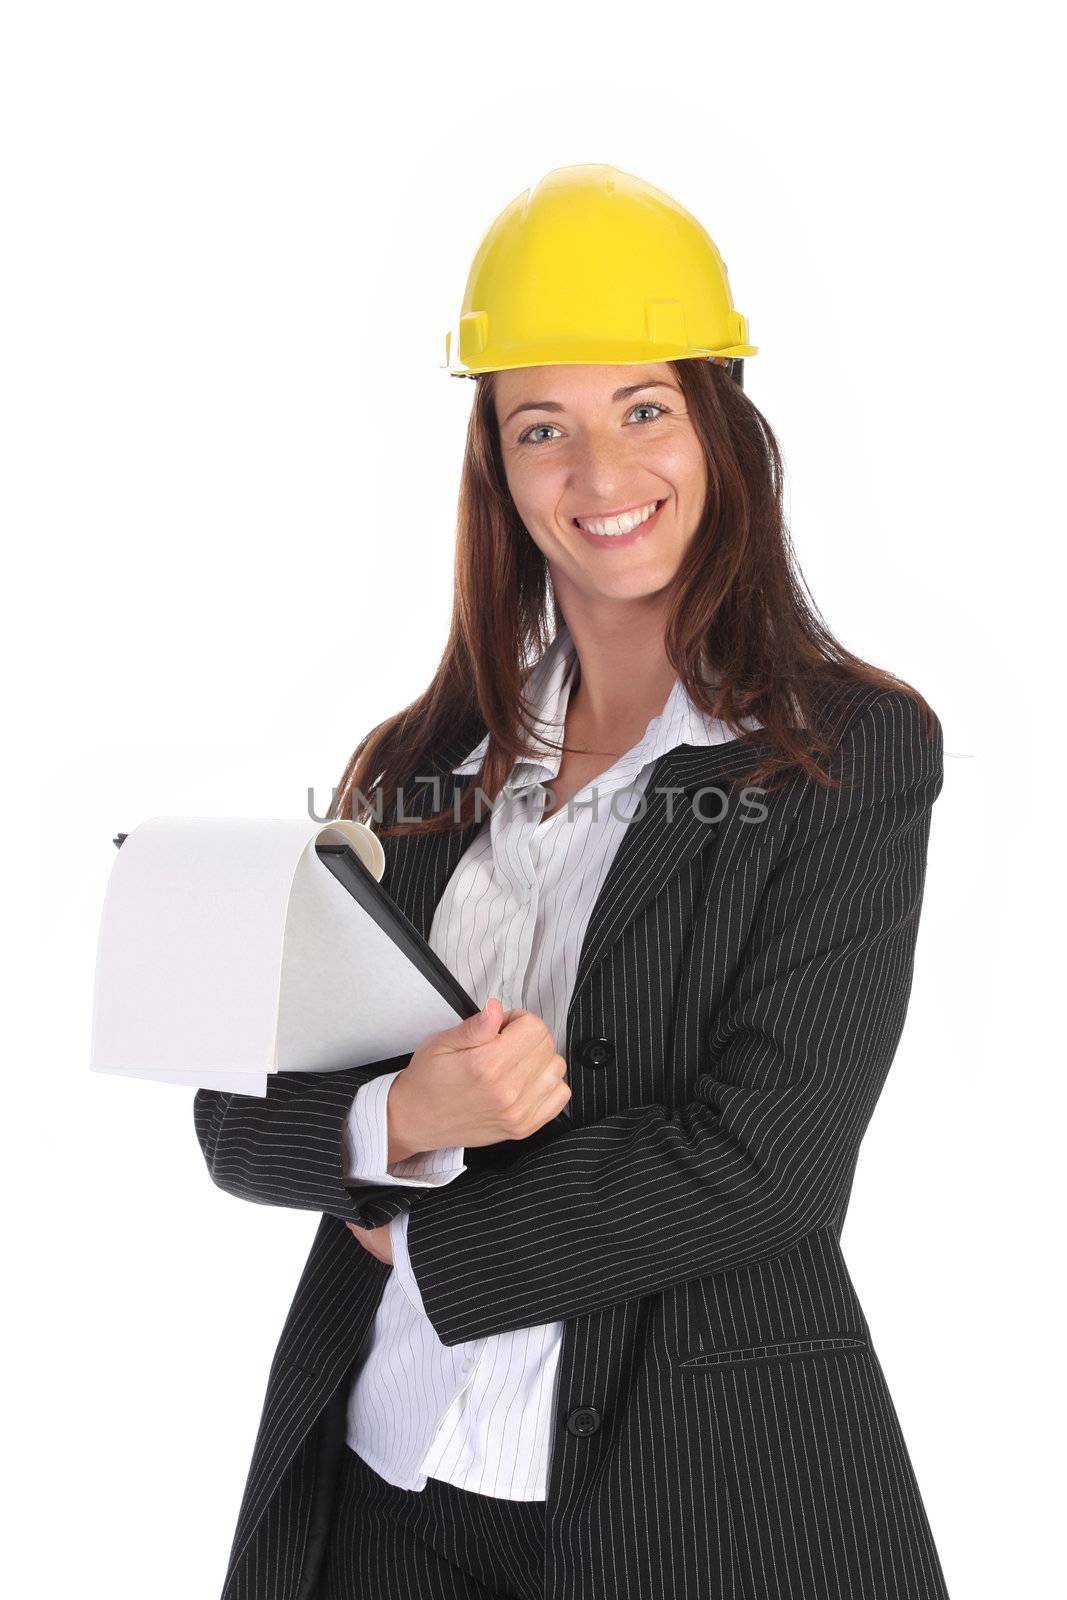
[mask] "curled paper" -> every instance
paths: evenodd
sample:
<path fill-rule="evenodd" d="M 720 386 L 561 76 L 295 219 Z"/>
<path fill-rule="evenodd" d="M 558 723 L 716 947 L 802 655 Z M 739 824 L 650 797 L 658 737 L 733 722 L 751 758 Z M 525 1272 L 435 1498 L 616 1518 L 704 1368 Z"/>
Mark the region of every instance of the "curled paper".
<path fill-rule="evenodd" d="M 346 843 L 378 882 L 386 860 L 381 843 L 366 825 L 352 821 L 155 817 L 129 832 L 116 855 L 106 889 L 97 949 L 90 1068 L 95 1071 L 264 1096 L 270 1072 L 339 1070 L 412 1052 L 428 1033 L 456 1023 L 457 1011 L 315 853 L 318 842 Z"/>

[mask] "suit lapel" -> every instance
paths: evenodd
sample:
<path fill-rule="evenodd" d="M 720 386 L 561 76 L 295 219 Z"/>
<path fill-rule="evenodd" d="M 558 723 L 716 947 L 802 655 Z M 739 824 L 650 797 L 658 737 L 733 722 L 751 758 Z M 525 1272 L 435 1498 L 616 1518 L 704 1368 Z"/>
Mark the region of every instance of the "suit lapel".
<path fill-rule="evenodd" d="M 754 748 L 736 740 L 713 745 L 680 745 L 657 759 L 644 792 L 646 810 L 639 810 L 626 828 L 591 913 L 584 938 L 571 999 L 571 1010 L 594 968 L 652 898 L 691 857 L 717 836 L 736 810 L 737 793 L 754 762 Z M 427 836 L 382 840 L 387 862 L 382 884 L 424 938 L 428 938 L 436 907 L 453 872 L 482 825 L 481 821 L 464 828 Z M 473 774 L 453 775 L 450 770 L 464 752 L 454 747 L 432 764 L 439 777 L 440 804 L 451 807 L 464 787 L 475 782 Z M 429 784 L 421 796 L 405 803 L 405 817 L 429 814 L 438 800 Z M 485 805 L 482 821 L 490 814 Z"/>
<path fill-rule="evenodd" d="M 679 746 L 657 759 L 644 792 L 646 810 L 637 812 L 626 828 L 589 917 L 575 978 L 570 1010 L 594 968 L 653 897 L 699 851 L 715 838 L 735 807 L 736 786 L 752 766 L 752 751 L 738 741 L 708 746 Z M 702 796 L 697 792 L 706 787 L 714 791 Z"/>

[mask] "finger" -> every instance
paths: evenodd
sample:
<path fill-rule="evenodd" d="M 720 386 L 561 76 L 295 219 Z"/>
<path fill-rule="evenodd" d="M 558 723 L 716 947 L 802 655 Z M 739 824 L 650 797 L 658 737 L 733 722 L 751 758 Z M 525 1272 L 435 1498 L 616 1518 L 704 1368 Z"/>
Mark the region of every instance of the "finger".
<path fill-rule="evenodd" d="M 543 1019 L 535 1013 L 520 1009 L 514 1015 L 510 1014 L 501 1030 L 500 1038 L 504 1038 L 520 1055 L 552 1037 L 551 1031 Z"/>
<path fill-rule="evenodd" d="M 513 1108 L 513 1113 L 523 1125 L 537 1131 L 560 1112 L 571 1099 L 571 1091 L 565 1075 L 561 1076 L 557 1068 L 542 1074 L 531 1084 L 517 1107 Z"/>
<path fill-rule="evenodd" d="M 563 1112 L 571 1100 L 572 1092 L 566 1083 L 556 1084 L 554 1089 L 541 1103 L 536 1112 L 538 1130 Z"/>

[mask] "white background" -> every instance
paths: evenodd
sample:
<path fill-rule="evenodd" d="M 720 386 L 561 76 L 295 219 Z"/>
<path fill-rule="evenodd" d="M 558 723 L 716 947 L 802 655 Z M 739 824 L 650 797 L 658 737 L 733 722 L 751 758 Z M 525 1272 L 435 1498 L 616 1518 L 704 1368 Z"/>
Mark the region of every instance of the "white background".
<path fill-rule="evenodd" d="M 165 1600 L 218 1594 L 275 1344 L 319 1218 L 240 1202 L 212 1186 L 193 1134 L 191 1090 L 90 1075 L 87 1060 L 96 924 L 116 833 L 155 813 L 302 816 L 311 784 L 324 802 L 357 739 L 424 689 L 447 637 L 459 468 L 472 387 L 441 368 L 472 252 L 497 211 L 552 166 L 605 160 L 662 186 L 698 216 L 720 246 L 759 355 L 746 363 L 746 388 L 782 441 L 795 551 L 817 605 L 843 644 L 919 687 L 944 723 L 947 777 L 935 813 L 913 991 L 905 1032 L 861 1155 L 843 1242 L 906 1435 L 954 1600 L 1053 1596 L 1062 1581 L 1062 1325 L 1051 1299 L 1062 1275 L 1062 942 L 1061 443 L 1064 328 L 1057 61 L 1037 4 L 667 8 L 643 5 L 369 7 L 226 3 L 37 5 L 8 9 L 1 40 L 3 477 L 6 776 L 5 1229 L 8 1261 L 5 1575 L 12 1593 Z"/>

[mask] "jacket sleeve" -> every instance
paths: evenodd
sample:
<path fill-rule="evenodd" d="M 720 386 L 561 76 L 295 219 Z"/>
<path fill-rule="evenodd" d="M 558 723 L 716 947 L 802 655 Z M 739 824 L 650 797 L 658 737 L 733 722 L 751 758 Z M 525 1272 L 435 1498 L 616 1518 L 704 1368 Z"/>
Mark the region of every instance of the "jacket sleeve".
<path fill-rule="evenodd" d="M 371 1178 L 365 1183 L 351 1176 L 350 1120 L 356 1092 L 379 1077 L 403 1069 L 412 1057 L 408 1054 L 365 1066 L 321 1073 L 279 1072 L 270 1075 L 264 1097 L 199 1088 L 194 1098 L 194 1125 L 209 1173 L 217 1187 L 250 1202 L 328 1213 L 344 1221 L 384 1223 L 408 1208 L 423 1190 L 410 1183 Z M 442 1182 L 440 1175 L 426 1182 Z"/>
<path fill-rule="evenodd" d="M 781 855 L 760 899 L 742 965 L 712 1024 L 709 1059 L 685 1105 L 633 1105 L 594 1123 L 568 1129 L 503 1172 L 468 1172 L 444 1189 L 417 1195 L 406 1220 L 406 1251 L 427 1315 L 445 1345 L 573 1317 L 781 1254 L 831 1219 L 892 1061 L 905 1019 L 924 884 L 931 807 L 943 784 L 941 724 L 927 734 L 920 706 L 901 690 L 888 690 L 854 716 L 838 744 L 832 769 L 847 785 L 831 790 L 803 778 Z"/>

